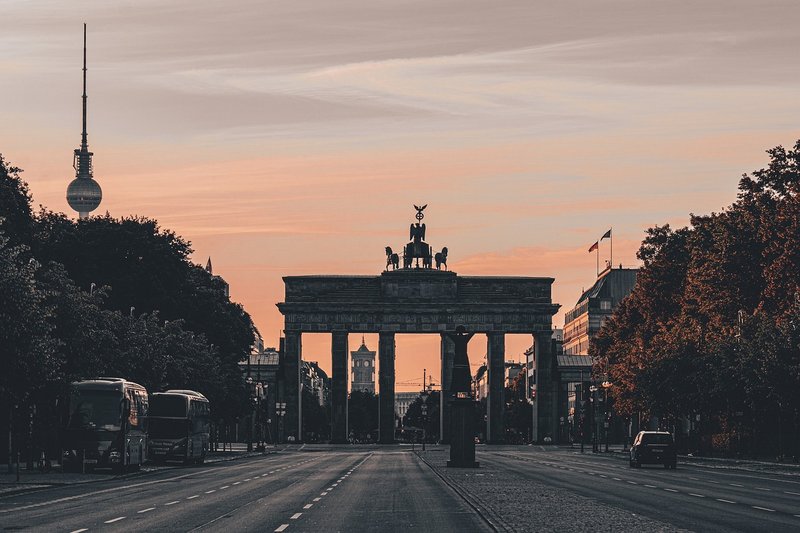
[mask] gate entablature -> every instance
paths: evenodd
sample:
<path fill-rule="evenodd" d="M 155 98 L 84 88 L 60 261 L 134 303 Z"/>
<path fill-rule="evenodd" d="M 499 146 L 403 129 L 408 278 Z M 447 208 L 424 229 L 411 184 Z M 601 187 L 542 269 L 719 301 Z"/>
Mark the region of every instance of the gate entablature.
<path fill-rule="evenodd" d="M 463 325 L 471 332 L 531 333 L 552 330 L 552 317 L 561 306 L 552 303 L 549 296 L 553 278 L 514 277 L 461 277 L 453 272 L 413 270 L 386 271 L 379 276 L 291 276 L 283 278 L 286 289 L 286 301 L 277 305 L 285 317 L 285 330 L 310 332 L 346 331 L 356 333 L 373 333 L 383 331 L 410 333 L 432 333 L 455 330 L 458 325 Z"/>

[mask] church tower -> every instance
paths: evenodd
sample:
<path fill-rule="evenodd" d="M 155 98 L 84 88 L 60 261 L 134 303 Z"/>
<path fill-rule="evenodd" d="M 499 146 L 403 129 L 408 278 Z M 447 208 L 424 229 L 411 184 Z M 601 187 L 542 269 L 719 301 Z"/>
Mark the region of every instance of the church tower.
<path fill-rule="evenodd" d="M 87 131 L 87 105 L 86 82 L 86 24 L 84 24 L 83 69 L 82 122 L 82 132 L 80 148 L 74 151 L 73 166 L 76 172 L 76 178 L 68 185 L 66 198 L 71 208 L 78 212 L 79 218 L 87 218 L 89 213 L 98 207 L 102 198 L 102 191 L 99 185 L 93 178 L 92 159 L 93 153 L 88 150 Z"/>
<path fill-rule="evenodd" d="M 368 349 L 365 344 L 364 338 L 362 335 L 362 343 L 358 350 L 351 351 L 352 371 L 352 383 L 351 390 L 368 392 L 374 394 L 375 392 L 375 360 L 376 352 Z"/>

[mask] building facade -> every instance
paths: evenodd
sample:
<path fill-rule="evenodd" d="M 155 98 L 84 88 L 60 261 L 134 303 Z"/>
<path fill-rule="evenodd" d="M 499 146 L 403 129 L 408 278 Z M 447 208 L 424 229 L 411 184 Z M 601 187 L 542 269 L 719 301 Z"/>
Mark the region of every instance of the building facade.
<path fill-rule="evenodd" d="M 351 352 L 352 378 L 351 391 L 359 391 L 375 394 L 375 365 L 376 351 L 372 351 L 367 348 L 364 339 L 362 335 L 362 343 L 358 350 Z"/>
<path fill-rule="evenodd" d="M 565 314 L 565 322 L 563 335 L 564 355 L 588 355 L 590 339 L 595 336 L 606 319 L 611 315 L 622 300 L 629 295 L 635 285 L 638 269 L 621 268 L 608 268 L 601 273 L 591 288 L 583 292 L 575 306 Z"/>

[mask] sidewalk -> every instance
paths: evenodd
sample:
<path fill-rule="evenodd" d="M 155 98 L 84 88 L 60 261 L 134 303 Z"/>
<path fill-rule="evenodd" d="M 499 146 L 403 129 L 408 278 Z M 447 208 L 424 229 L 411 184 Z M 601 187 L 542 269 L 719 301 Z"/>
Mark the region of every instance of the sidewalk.
<path fill-rule="evenodd" d="M 140 471 L 123 474 L 115 474 L 108 471 L 84 473 L 61 472 L 59 467 L 56 463 L 50 472 L 42 472 L 35 468 L 31 470 L 26 470 L 24 464 L 20 464 L 20 481 L 16 482 L 16 473 L 9 473 L 8 464 L 0 464 L 0 497 L 25 492 L 56 486 L 80 484 L 132 477 L 165 470 L 184 467 L 179 462 L 165 465 L 157 465 L 149 464 L 143 465 Z M 232 451 L 209 452 L 204 464 L 210 464 L 276 453 L 284 447 L 267 446 L 265 452 L 246 452 L 247 444 L 235 443 Z"/>

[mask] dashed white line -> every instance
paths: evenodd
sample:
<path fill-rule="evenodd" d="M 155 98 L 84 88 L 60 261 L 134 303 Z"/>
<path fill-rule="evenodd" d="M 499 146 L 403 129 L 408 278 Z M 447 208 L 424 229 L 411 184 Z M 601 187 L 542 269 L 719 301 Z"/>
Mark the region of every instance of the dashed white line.
<path fill-rule="evenodd" d="M 756 490 L 767 491 L 771 491 L 772 489 L 760 487 L 755 487 Z"/>
<path fill-rule="evenodd" d="M 317 497 L 313 499 L 314 502 L 318 502 L 322 499 L 319 497 Z"/>
<path fill-rule="evenodd" d="M 800 496 L 800 493 L 788 491 L 784 491 L 785 494 L 794 495 Z"/>
<path fill-rule="evenodd" d="M 694 493 L 687 493 L 691 496 L 702 498 L 705 498 L 705 496 L 700 494 Z"/>
<path fill-rule="evenodd" d="M 728 485 L 732 486 L 737 487 L 744 487 L 744 486 L 740 484 L 731 483 Z"/>
<path fill-rule="evenodd" d="M 731 504 L 735 504 L 736 502 L 724 499 L 718 498 L 716 498 L 716 500 L 721 502 Z"/>
<path fill-rule="evenodd" d="M 289 524 L 283 524 L 276 528 L 275 532 L 278 533 L 282 532 L 289 527 Z"/>
<path fill-rule="evenodd" d="M 180 502 L 178 501 L 171 501 L 173 502 L 169 502 L 165 504 L 165 506 L 169 506 L 172 505 L 177 504 Z"/>
<path fill-rule="evenodd" d="M 643 486 L 650 488 L 657 488 L 657 487 L 653 485 L 646 484 Z"/>
<path fill-rule="evenodd" d="M 635 485 L 638 485 L 638 483 L 634 481 L 627 481 L 627 483 Z"/>
<path fill-rule="evenodd" d="M 83 529 L 78 529 L 71 532 L 69 533 L 81 533 L 89 530 L 87 529 L 89 528 L 81 528 Z"/>
<path fill-rule="evenodd" d="M 216 492 L 216 489 L 211 489 L 213 490 L 205 491 L 205 494 L 210 494 Z"/>
<path fill-rule="evenodd" d="M 292 520 L 296 520 L 302 516 L 302 513 L 299 512 L 294 514 L 289 518 Z"/>
<path fill-rule="evenodd" d="M 185 498 L 188 500 L 194 499 L 199 497 L 199 495 L 192 495 L 192 496 Z"/>
<path fill-rule="evenodd" d="M 122 517 L 119 517 L 105 521 L 104 523 L 109 524 L 117 522 L 122 520 L 126 518 L 125 516 L 120 516 Z"/>
<path fill-rule="evenodd" d="M 716 484 L 720 484 L 720 482 L 709 480 L 706 481 L 709 483 Z"/>
<path fill-rule="evenodd" d="M 664 488 L 663 490 L 676 493 L 680 491 L 674 489 L 668 488 Z"/>
<path fill-rule="evenodd" d="M 319 495 L 321 496 L 325 496 L 329 493 L 326 491 L 324 492 L 323 492 Z"/>
<path fill-rule="evenodd" d="M 227 485 L 220 487 L 219 491 L 220 490 L 222 490 L 226 489 L 230 487 L 229 485 Z"/>
<path fill-rule="evenodd" d="M 621 479 L 616 477 L 613 477 L 612 479 L 617 481 L 621 481 Z"/>
<path fill-rule="evenodd" d="M 137 510 L 137 514 L 142 514 L 150 511 L 155 510 L 155 507 L 151 507 L 149 508 L 138 511 Z"/>
<path fill-rule="evenodd" d="M 755 509 L 757 509 L 770 512 L 775 512 L 775 510 L 773 509 L 757 506 L 751 506 Z"/>
<path fill-rule="evenodd" d="M 307 504 L 302 508 L 305 509 L 309 509 L 314 505 L 312 504 Z"/>
<path fill-rule="evenodd" d="M 234 482 L 233 485 L 238 485 L 242 483 L 238 481 L 236 482 Z"/>

